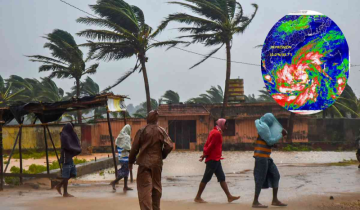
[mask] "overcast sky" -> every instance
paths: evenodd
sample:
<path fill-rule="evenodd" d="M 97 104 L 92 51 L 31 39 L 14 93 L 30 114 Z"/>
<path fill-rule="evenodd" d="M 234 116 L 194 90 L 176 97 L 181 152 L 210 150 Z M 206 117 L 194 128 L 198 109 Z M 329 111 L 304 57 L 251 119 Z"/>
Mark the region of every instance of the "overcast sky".
<path fill-rule="evenodd" d="M 1 30 L 0 39 L 0 74 L 4 79 L 14 74 L 27 78 L 35 78 L 46 77 L 50 73 L 38 73 L 39 63 L 31 63 L 24 55 L 32 55 L 36 54 L 49 55 L 49 50 L 42 48 L 46 40 L 40 37 L 56 29 L 66 30 L 74 36 L 79 45 L 87 40 L 74 35 L 79 31 L 96 27 L 75 23 L 77 18 L 87 15 L 57 0 L 0 0 L 0 26 Z M 299 1 L 281 0 L 272 1 L 266 0 L 237 0 L 242 4 L 245 13 L 250 15 L 253 11 L 252 3 L 256 3 L 260 6 L 256 17 L 243 35 L 235 35 L 232 50 L 232 60 L 260 64 L 261 49 L 253 47 L 263 43 L 267 34 L 274 24 L 286 14 L 299 10 L 314 10 L 328 16 L 340 27 L 346 38 L 350 48 L 351 64 L 360 64 L 360 43 L 359 30 L 360 14 L 358 10 L 360 6 L 360 1 L 356 0 L 347 1 L 331 0 L 303 0 Z M 168 51 L 164 49 L 153 49 L 148 52 L 149 61 L 147 65 L 151 97 L 158 100 L 169 89 L 179 93 L 182 102 L 203 93 L 213 85 L 220 85 L 224 88 L 226 62 L 220 60 L 210 59 L 196 68 L 189 70 L 192 65 L 199 61 L 203 57 L 174 49 Z M 166 0 L 127 0 L 130 4 L 138 6 L 144 11 L 146 22 L 155 29 L 167 15 L 176 12 L 185 12 L 180 6 L 166 4 Z M 97 73 L 91 76 L 99 85 L 101 90 L 112 84 L 135 64 L 135 58 L 125 60 L 105 62 L 101 61 Z M 231 78 L 244 78 L 245 94 L 257 94 L 264 85 L 261 75 L 261 68 L 257 66 L 251 66 L 233 63 Z M 117 94 L 128 95 L 132 99 L 126 103 L 132 103 L 136 105 L 146 100 L 142 74 L 137 73 L 132 75 L 125 81 L 111 90 Z M 351 68 L 349 83 L 353 88 L 358 96 L 360 95 L 360 85 L 358 81 L 360 67 Z M 179 27 L 179 24 L 171 24 L 156 40 L 165 40 L 174 38 L 181 34 L 172 28 Z M 96 3 L 96 0 L 65 0 L 68 2 L 84 10 L 93 14 L 88 5 Z M 67 91 L 74 85 L 74 80 L 69 79 L 55 80 L 57 85 Z M 200 44 L 188 47 L 185 49 L 205 54 L 214 49 L 204 47 Z M 226 58 L 225 47 L 213 56 Z M 86 52 L 86 48 L 81 49 Z"/>

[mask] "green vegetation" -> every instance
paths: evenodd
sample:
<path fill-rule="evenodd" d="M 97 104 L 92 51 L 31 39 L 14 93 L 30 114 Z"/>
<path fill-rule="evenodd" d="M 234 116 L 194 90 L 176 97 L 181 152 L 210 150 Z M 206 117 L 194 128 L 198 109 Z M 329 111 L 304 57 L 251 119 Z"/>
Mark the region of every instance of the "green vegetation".
<path fill-rule="evenodd" d="M 331 163 L 328 165 L 333 166 L 344 166 L 357 165 L 359 162 L 356 160 L 351 159 L 349 160 L 345 160 L 344 158 L 344 160 L 337 163 Z"/>
<path fill-rule="evenodd" d="M 283 22 L 278 28 L 277 30 L 280 32 L 284 32 L 287 34 L 291 34 L 295 32 L 293 31 L 298 31 L 309 28 L 309 23 L 311 20 L 311 16 L 309 16 L 303 15 L 305 16 L 300 16 L 299 18 L 295 20 L 291 20 Z"/>
<path fill-rule="evenodd" d="M 282 150 L 285 151 L 311 151 L 312 149 L 311 147 L 304 145 L 295 144 L 291 145 L 293 144 L 288 144 L 285 148 L 284 146 Z"/>
<path fill-rule="evenodd" d="M 193 68 L 201 64 L 216 53 L 225 45 L 226 49 L 226 58 L 227 62 L 226 67 L 226 72 L 225 87 L 223 101 L 223 105 L 221 113 L 221 117 L 225 117 L 225 108 L 227 107 L 229 95 L 229 83 L 231 75 L 231 51 L 233 40 L 233 36 L 236 34 L 243 34 L 254 18 L 258 9 L 258 4 L 252 4 L 255 11 L 249 17 L 245 17 L 242 5 L 237 0 L 215 0 L 211 1 L 195 0 L 187 0 L 183 1 L 173 1 L 168 3 L 178 5 L 190 12 L 189 14 L 184 12 L 171 14 L 161 23 L 158 30 L 161 31 L 165 29 L 170 22 L 175 22 L 185 24 L 189 27 L 182 27 L 178 28 L 179 32 L 185 32 L 185 35 L 177 37 L 180 39 L 184 38 L 191 39 L 191 44 L 199 43 L 203 44 L 207 47 L 217 47 L 201 60 L 189 69 Z M 196 16 L 193 15 L 194 12 Z"/>
<path fill-rule="evenodd" d="M 40 159 L 46 156 L 46 152 L 44 151 L 38 151 L 34 149 L 30 149 L 22 152 L 22 158 L 25 159 Z M 20 157 L 19 150 L 15 151 L 12 157 L 12 158 L 17 159 L 21 158 Z M 55 151 L 49 151 L 48 154 L 50 156 L 56 156 Z M 58 155 L 60 155 L 60 151 L 56 151 L 58 152 Z"/>
<path fill-rule="evenodd" d="M 44 165 L 31 164 L 28 169 L 28 170 L 23 169 L 23 174 L 38 174 L 47 171 L 47 167 Z M 5 177 L 5 183 L 13 185 L 19 185 L 19 178 L 17 177 Z M 49 169 L 52 170 L 61 168 L 59 166 L 59 165 L 57 161 L 53 161 L 50 165 L 49 163 Z M 87 162 L 85 159 L 81 159 L 75 158 L 73 160 L 75 165 L 81 164 Z M 11 173 L 20 173 L 20 168 L 15 166 L 12 166 L 10 170 Z"/>

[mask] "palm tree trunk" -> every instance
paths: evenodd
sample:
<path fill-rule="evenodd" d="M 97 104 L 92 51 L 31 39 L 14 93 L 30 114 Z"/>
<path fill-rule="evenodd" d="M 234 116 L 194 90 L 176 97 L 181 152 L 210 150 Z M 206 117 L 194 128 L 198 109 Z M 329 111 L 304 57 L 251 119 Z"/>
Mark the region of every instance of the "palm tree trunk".
<path fill-rule="evenodd" d="M 226 113 L 225 112 L 228 102 L 229 87 L 229 83 L 231 72 L 231 51 L 230 42 L 229 40 L 226 44 L 227 63 L 226 68 L 226 73 L 225 90 L 223 104 L 222 110 L 221 113 L 221 117 L 224 118 Z"/>
<path fill-rule="evenodd" d="M 140 60 L 143 74 L 145 88 L 146 94 L 147 111 L 148 114 L 151 110 L 151 103 L 150 92 L 148 78 L 146 69 L 145 60 L 145 55 L 139 55 Z"/>
<path fill-rule="evenodd" d="M 80 96 L 80 79 L 76 79 L 76 95 L 78 99 Z M 77 111 L 78 119 L 78 123 L 82 123 L 82 116 L 81 116 L 82 114 L 80 110 Z"/>

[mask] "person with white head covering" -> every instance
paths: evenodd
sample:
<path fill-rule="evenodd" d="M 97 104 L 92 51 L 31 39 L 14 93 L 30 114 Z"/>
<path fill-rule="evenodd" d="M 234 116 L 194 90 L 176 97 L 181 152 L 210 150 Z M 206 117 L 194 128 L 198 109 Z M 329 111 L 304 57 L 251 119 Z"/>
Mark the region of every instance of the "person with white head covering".
<path fill-rule="evenodd" d="M 123 191 L 133 190 L 134 189 L 128 187 L 127 182 L 128 184 L 128 178 L 130 170 L 129 169 L 129 153 L 131 149 L 131 126 L 127 124 L 123 128 L 115 141 L 118 153 L 119 162 L 121 166 L 121 167 L 117 172 L 117 178 L 109 184 L 112 186 L 112 187 L 115 192 L 116 190 L 115 184 L 124 177 L 124 186 Z"/>
<path fill-rule="evenodd" d="M 288 205 L 279 201 L 277 197 L 280 175 L 278 170 L 274 162 L 270 157 L 271 149 L 283 136 L 287 135 L 287 132 L 281 125 L 277 120 L 274 115 L 270 113 L 266 113 L 265 115 L 255 121 L 255 125 L 258 133 L 258 138 L 255 144 L 254 156 L 255 160 L 254 176 L 255 182 L 255 193 L 254 200 L 252 206 L 254 208 L 267 208 L 267 206 L 261 204 L 258 200 L 261 190 L 271 187 L 273 188 L 273 197 L 272 206 L 286 206 Z"/>

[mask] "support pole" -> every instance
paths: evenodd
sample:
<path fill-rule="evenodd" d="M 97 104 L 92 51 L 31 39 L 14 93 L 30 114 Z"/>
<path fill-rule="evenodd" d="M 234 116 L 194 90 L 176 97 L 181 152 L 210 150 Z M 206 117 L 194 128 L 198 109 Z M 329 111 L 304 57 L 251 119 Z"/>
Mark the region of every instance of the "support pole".
<path fill-rule="evenodd" d="M 46 160 L 47 174 L 50 174 L 49 169 L 49 163 L 48 150 L 48 146 L 46 134 L 46 126 L 43 126 L 44 130 L 44 136 L 45 146 L 46 156 Z"/>
<path fill-rule="evenodd" d="M 288 143 L 292 143 L 292 138 L 294 125 L 295 113 L 291 112 L 290 116 L 289 121 L 287 140 Z"/>
<path fill-rule="evenodd" d="M 3 191 L 3 184 L 4 186 L 3 180 L 4 182 L 3 177 L 3 170 L 4 172 L 3 167 L 3 141 L 2 132 L 3 122 L 0 122 L 0 191 Z"/>
<path fill-rule="evenodd" d="M 60 159 L 59 159 L 57 151 L 54 143 L 49 129 L 48 126 L 46 126 L 49 136 L 50 139 L 54 150 L 57 158 L 60 169 L 62 172 L 62 168 L 60 163 Z"/>
<path fill-rule="evenodd" d="M 117 166 L 115 152 L 114 143 L 112 133 L 110 119 L 109 112 L 107 109 L 107 119 L 108 123 L 109 131 L 111 146 L 113 157 L 115 172 L 115 178 L 117 178 Z"/>
<path fill-rule="evenodd" d="M 17 136 L 15 140 L 13 148 L 10 154 L 5 168 L 4 172 L 5 174 L 10 163 L 11 159 L 16 147 L 20 134 L 22 127 L 23 126 L 20 126 Z"/>
<path fill-rule="evenodd" d="M 20 185 L 24 184 L 23 183 L 23 179 L 21 175 L 22 175 L 23 171 L 22 156 L 22 148 L 21 144 L 22 136 L 22 129 L 20 129 L 19 142 L 19 154 L 20 158 L 19 156 L 20 160 Z M 22 124 L 24 122 L 21 122 L 21 126 Z"/>
<path fill-rule="evenodd" d="M 127 123 L 126 116 L 126 111 L 124 111 L 123 113 L 124 117 L 123 115 L 124 119 L 124 125 L 128 124 Z"/>

